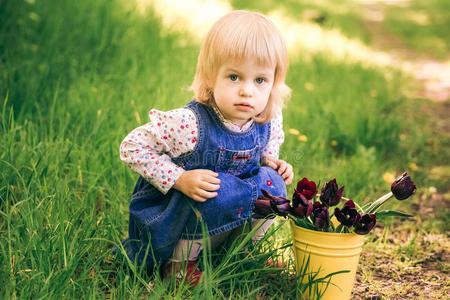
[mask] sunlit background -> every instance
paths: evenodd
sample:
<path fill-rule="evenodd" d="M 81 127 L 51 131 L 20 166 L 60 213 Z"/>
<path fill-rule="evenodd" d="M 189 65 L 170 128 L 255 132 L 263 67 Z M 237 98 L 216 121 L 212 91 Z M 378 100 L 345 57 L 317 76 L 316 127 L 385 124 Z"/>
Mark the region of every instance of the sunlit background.
<path fill-rule="evenodd" d="M 325 22 L 327 15 L 345 16 L 357 12 L 369 23 L 379 23 L 385 20 L 385 12 L 378 6 L 382 4 L 393 7 L 407 8 L 411 6 L 410 0 L 357 0 L 344 2 L 330 1 L 298 1 L 306 6 L 295 17 L 289 16 L 285 7 L 274 5 L 270 9 L 264 10 L 265 14 L 274 21 L 283 33 L 287 43 L 291 59 L 313 55 L 319 53 L 324 53 L 335 59 L 350 61 L 357 61 L 363 64 L 383 66 L 391 66 L 419 79 L 427 81 L 425 88 L 430 95 L 446 101 L 450 96 L 450 65 L 447 60 L 442 63 L 415 61 L 398 57 L 389 46 L 376 50 L 366 44 L 359 38 L 348 37 L 338 26 L 324 27 L 319 23 Z M 183 37 L 200 43 L 210 27 L 217 19 L 233 9 L 231 1 L 219 0 L 195 0 L 187 1 L 165 0 L 136 0 L 139 11 L 144 15 L 148 9 L 154 11 L 162 21 L 164 32 L 174 32 L 188 34 Z M 401 11 L 401 18 L 419 26 L 430 26 L 430 15 L 418 10 Z M 447 52 L 446 44 L 448 37 L 441 38 L 435 37 L 427 37 L 424 42 L 433 42 L 438 51 L 442 51 L 444 59 Z M 258 8 L 258 3 L 250 8 Z M 365 9 L 361 10 L 361 4 Z M 287 1 L 291 3 L 296 1 Z"/>

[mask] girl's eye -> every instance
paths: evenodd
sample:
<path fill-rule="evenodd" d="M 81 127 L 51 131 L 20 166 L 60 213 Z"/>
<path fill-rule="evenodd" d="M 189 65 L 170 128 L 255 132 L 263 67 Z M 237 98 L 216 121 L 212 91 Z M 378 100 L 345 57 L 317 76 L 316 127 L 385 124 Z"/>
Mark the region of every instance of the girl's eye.
<path fill-rule="evenodd" d="M 257 84 L 261 84 L 265 81 L 264 78 L 256 78 L 256 80 L 255 80 Z"/>
<path fill-rule="evenodd" d="M 233 74 L 229 76 L 230 80 L 233 81 L 237 81 L 238 80 L 238 76 L 234 74 Z"/>

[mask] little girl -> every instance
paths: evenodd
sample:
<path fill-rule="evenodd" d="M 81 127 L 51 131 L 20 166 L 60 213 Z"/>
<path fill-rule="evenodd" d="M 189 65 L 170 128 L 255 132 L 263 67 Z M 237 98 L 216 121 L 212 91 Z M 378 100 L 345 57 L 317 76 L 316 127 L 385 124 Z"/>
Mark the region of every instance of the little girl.
<path fill-rule="evenodd" d="M 200 219 L 206 225 L 213 249 L 232 232 L 242 231 L 243 225 L 252 220 L 253 203 L 264 189 L 275 195 L 286 196 L 286 186 L 292 182 L 293 176 L 292 166 L 278 158 L 279 149 L 284 140 L 281 109 L 284 100 L 291 91 L 284 83 L 289 61 L 283 38 L 273 23 L 262 14 L 244 11 L 234 11 L 219 19 L 211 28 L 202 45 L 192 86 L 196 98 L 184 107 L 165 112 L 153 109 L 149 112 L 150 122 L 133 130 L 123 141 L 120 147 L 121 160 L 140 175 L 134 190 L 130 206 L 129 237 L 123 244 L 131 260 L 144 261 L 150 273 L 158 263 L 165 264 L 166 273 L 179 269 L 181 262 L 187 262 L 189 281 L 196 285 L 201 273 L 196 267 L 196 260 L 201 249 L 202 229 Z M 253 240 L 259 240 L 264 234 L 272 222 L 267 221 L 254 235 Z"/>

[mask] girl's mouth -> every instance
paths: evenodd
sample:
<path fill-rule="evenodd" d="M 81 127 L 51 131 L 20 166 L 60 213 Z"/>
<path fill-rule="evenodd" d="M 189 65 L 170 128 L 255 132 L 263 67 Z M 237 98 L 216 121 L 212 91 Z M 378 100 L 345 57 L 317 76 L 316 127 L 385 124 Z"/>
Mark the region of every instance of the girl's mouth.
<path fill-rule="evenodd" d="M 240 104 L 235 104 L 235 106 L 236 106 L 238 110 L 248 111 L 252 109 L 253 107 L 250 105 L 246 103 L 238 103 Z"/>

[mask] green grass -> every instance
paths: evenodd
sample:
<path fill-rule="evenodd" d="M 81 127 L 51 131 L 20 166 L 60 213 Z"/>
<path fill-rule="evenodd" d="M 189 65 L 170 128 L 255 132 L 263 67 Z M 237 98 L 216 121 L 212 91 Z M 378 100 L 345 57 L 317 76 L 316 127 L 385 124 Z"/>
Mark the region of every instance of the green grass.
<path fill-rule="evenodd" d="M 410 47 L 414 48 L 418 52 L 430 54 L 439 59 L 447 59 L 450 51 L 450 40 L 449 36 L 450 20 L 449 12 L 450 10 L 450 3 L 445 0 L 430 0 L 426 1 L 414 0 L 406 7 L 400 10 L 396 7 L 386 7 L 386 17 L 384 21 L 384 25 L 388 30 L 397 35 Z"/>
<path fill-rule="evenodd" d="M 0 299 L 26 298 L 49 299 L 74 298 L 137 298 L 147 296 L 158 298 L 229 298 L 233 299 L 293 297 L 299 290 L 291 273 L 261 267 L 262 262 L 270 255 L 279 256 L 279 248 L 290 243 L 288 226 L 283 226 L 267 238 L 271 242 L 259 247 L 265 251 L 251 256 L 236 245 L 229 246 L 228 252 L 209 262 L 206 255 L 203 264 L 212 276 L 208 277 L 206 288 L 189 289 L 185 286 L 177 287 L 174 281 L 162 281 L 157 277 L 151 291 L 147 284 L 151 279 L 140 271 L 133 275 L 128 270 L 136 265 L 112 254 L 112 247 L 126 237 L 130 193 L 138 176 L 120 162 L 118 150 L 121 140 L 130 130 L 147 121 L 147 112 L 153 107 L 164 110 L 180 107 L 193 97 L 187 90 L 194 74 L 199 45 L 191 44 L 180 46 L 177 34 L 161 35 L 160 21 L 151 14 L 144 16 L 123 7 L 120 1 L 80 1 L 0 2 L 0 97 L 1 101 L 0 152 L 0 281 Z M 390 187 L 381 179 L 385 171 L 402 171 L 412 159 L 428 163 L 430 159 L 425 151 L 427 135 L 420 126 L 407 120 L 403 113 L 406 103 L 399 90 L 403 79 L 393 71 L 364 67 L 359 64 L 331 61 L 325 56 L 315 56 L 311 61 L 301 60 L 292 62 L 287 82 L 294 91 L 284 113 L 286 131 L 293 127 L 307 137 L 307 142 L 299 141 L 297 135 L 287 133 L 281 156 L 293 164 L 297 181 L 304 176 L 316 180 L 337 177 L 338 182 L 346 186 L 346 194 L 361 203 L 368 196 L 373 199 Z M 425 172 L 411 172 L 419 187 L 430 182 Z M 292 256 L 283 256 L 283 262 L 293 271 Z M 230 255 L 229 263 L 221 265 L 221 257 Z M 399 133 L 406 134 L 407 143 L 400 143 Z M 393 73 L 392 80 L 385 80 L 384 73 Z"/>

